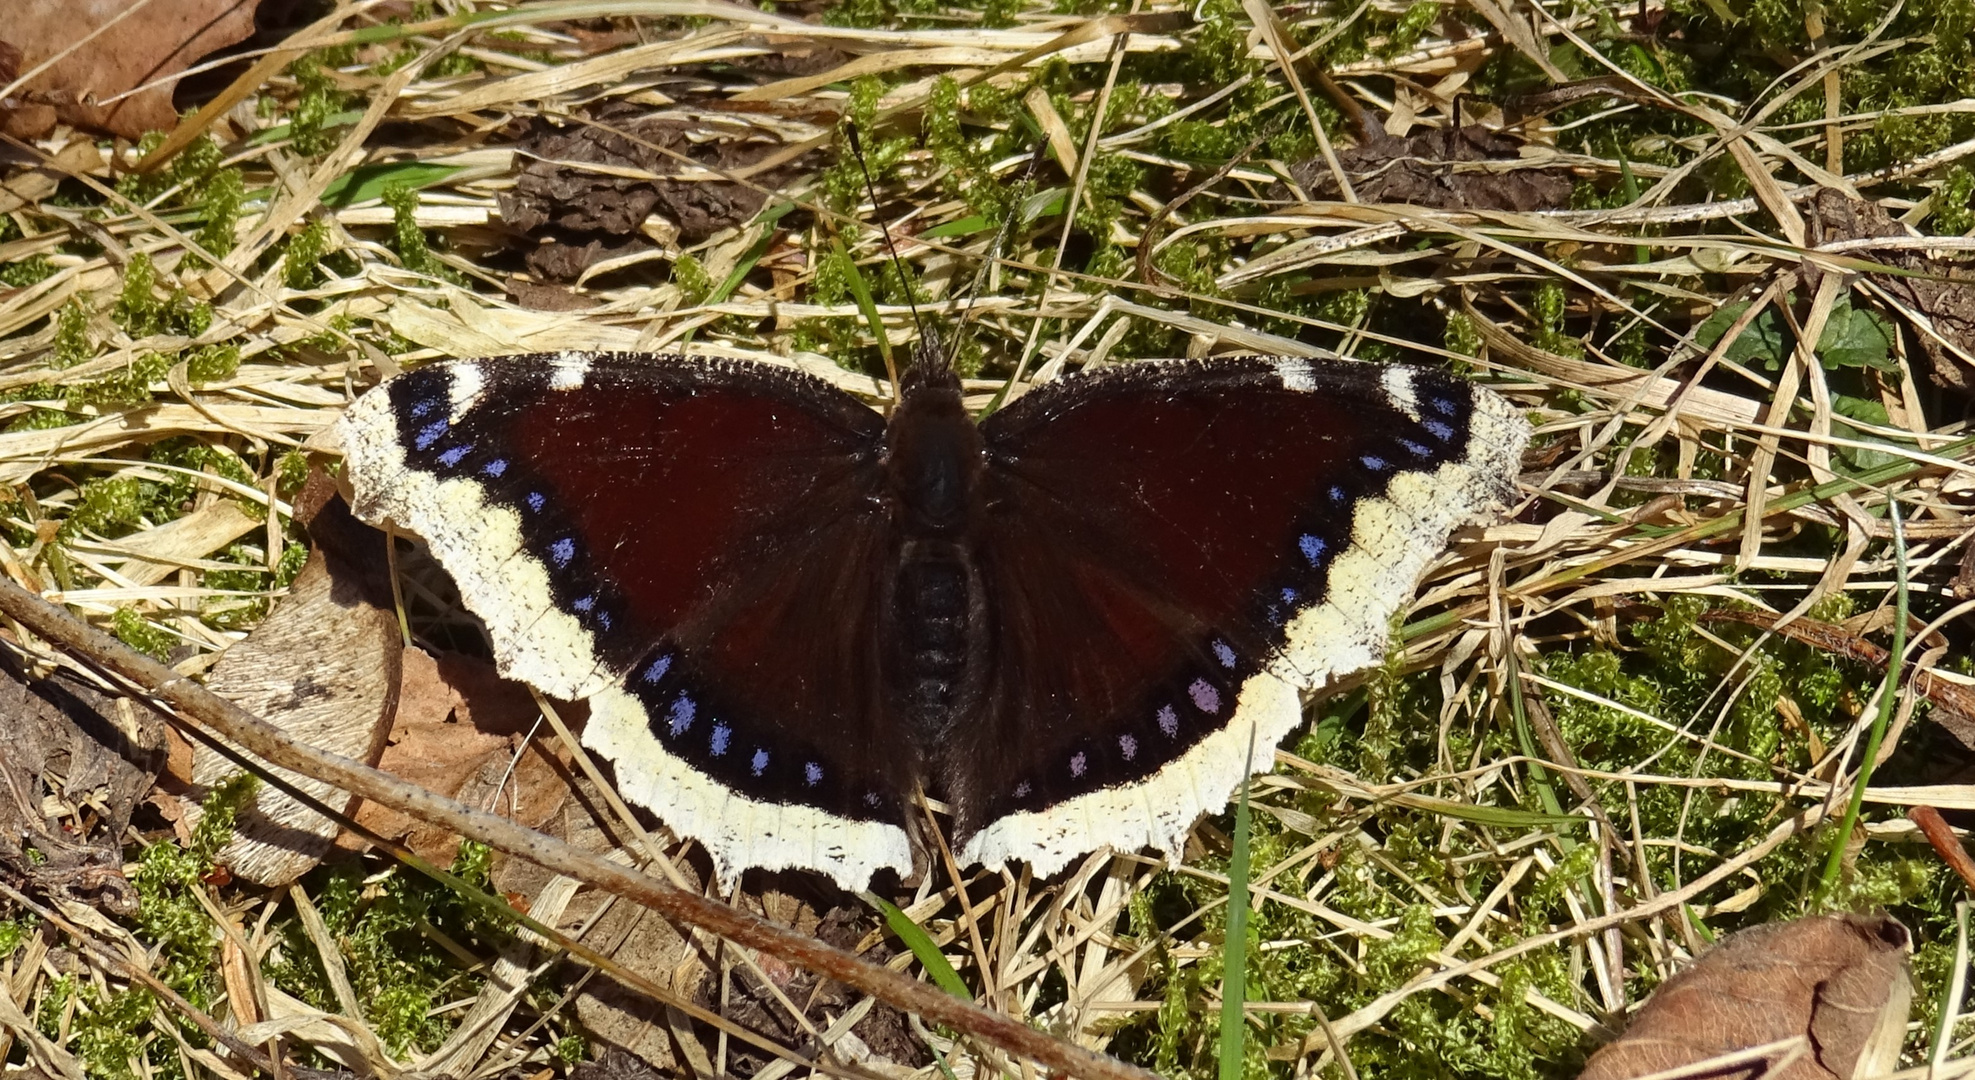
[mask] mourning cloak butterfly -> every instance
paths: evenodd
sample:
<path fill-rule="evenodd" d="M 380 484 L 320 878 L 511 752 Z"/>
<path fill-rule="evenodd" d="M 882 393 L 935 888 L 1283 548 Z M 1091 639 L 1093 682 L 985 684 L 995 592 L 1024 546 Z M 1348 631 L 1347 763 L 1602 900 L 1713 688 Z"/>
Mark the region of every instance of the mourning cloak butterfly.
<path fill-rule="evenodd" d="M 591 702 L 584 744 L 613 761 L 622 793 L 707 848 L 723 878 L 747 867 L 816 869 L 854 890 L 884 866 L 908 873 L 914 860 L 907 825 L 919 789 L 947 801 L 963 861 L 1024 860 L 1044 876 L 1098 846 L 1177 852 L 1198 815 L 1222 808 L 1243 777 L 1271 766 L 1274 745 L 1300 722 L 1300 693 L 1378 662 L 1393 618 L 1454 529 L 1500 510 L 1530 429 L 1504 398 L 1433 370 L 1347 361 L 1255 357 L 1125 364 L 1042 384 L 977 424 L 963 408 L 960 383 L 936 349 L 921 351 L 890 420 L 822 381 L 771 364 L 668 356 L 563 353 L 435 364 L 392 379 L 351 406 L 341 428 L 358 515 L 421 534 L 488 628 L 502 671 L 554 696 Z"/>

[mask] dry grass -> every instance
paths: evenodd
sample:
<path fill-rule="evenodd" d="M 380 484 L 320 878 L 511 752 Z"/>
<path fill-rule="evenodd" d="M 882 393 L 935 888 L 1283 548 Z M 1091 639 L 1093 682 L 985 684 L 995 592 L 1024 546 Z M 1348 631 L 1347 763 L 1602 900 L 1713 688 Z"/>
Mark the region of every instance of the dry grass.
<path fill-rule="evenodd" d="M 1914 804 L 1975 811 L 1919 694 L 1903 691 L 1839 891 L 1819 896 L 1825 817 L 1850 791 L 1879 673 L 1785 634 L 1694 617 L 1717 606 L 1814 617 L 1884 643 L 1896 577 L 1886 506 L 1902 503 L 1915 614 L 1906 670 L 1968 687 L 1960 564 L 1972 470 L 1961 401 L 1930 385 L 1922 336 L 1941 331 L 1876 269 L 1916 251 L 1966 268 L 1966 235 L 1876 246 L 1822 238 L 1818 191 L 1844 191 L 1935 234 L 1967 211 L 1930 202 L 1974 151 L 1966 97 L 1848 110 L 1845 89 L 1927 43 L 1837 30 L 1790 63 L 1738 54 L 1721 61 L 1783 76 L 1745 96 L 1674 92 L 1634 77 L 1626 41 L 1693 61 L 1695 42 L 1652 38 L 1655 25 L 1714 26 L 1704 8 L 1315 5 L 1256 35 L 1237 4 L 1195 25 L 1170 4 L 1141 4 L 1137 22 L 1021 9 L 999 30 L 967 10 L 789 32 L 788 16 L 682 0 L 611 4 L 613 37 L 586 38 L 592 7 L 543 3 L 481 21 L 444 15 L 359 41 L 388 9 L 351 4 L 279 44 L 330 59 L 316 71 L 256 70 L 231 105 L 187 122 L 207 166 L 127 179 L 79 135 L 12 148 L 0 266 L 33 268 L 0 295 L 0 466 L 8 575 L 196 673 L 243 633 L 296 566 L 289 507 L 301 449 L 380 373 L 435 357 L 574 349 L 668 350 L 794 362 L 880 404 L 889 394 L 875 338 L 830 252 L 839 240 L 874 288 L 890 345 L 912 341 L 913 323 L 871 220 L 890 222 L 924 311 L 946 326 L 970 307 L 964 354 L 979 401 L 1017 380 L 1152 354 L 1321 351 L 1459 365 L 1524 405 L 1541 431 L 1516 519 L 1465 537 L 1429 578 L 1388 663 L 1313 708 L 1316 722 L 1258 787 L 1248 1074 L 1362 1073 L 1559 1076 L 1712 934 L 1829 905 L 1890 907 L 1916 928 L 1922 980 L 1907 1064 L 1923 1064 L 1952 971 L 1952 906 L 1961 895 L 1900 814 Z M 979 999 L 1073 1040 L 1188 1076 L 1212 1070 L 1227 842 L 1211 820 L 1176 871 L 1131 855 L 1095 854 L 1060 882 L 975 874 L 964 914 L 945 872 L 894 899 L 937 940 Z M 616 166 L 618 177 L 761 185 L 788 216 L 745 214 L 685 248 L 671 222 L 646 220 L 642 247 L 586 271 L 581 310 L 536 311 L 503 291 L 521 265 L 499 201 L 533 159 L 512 138 L 528 118 L 585 125 L 615 101 L 746 158 L 722 169 L 645 140 L 653 168 Z M 326 973 L 354 950 L 311 915 L 317 877 L 291 892 L 195 884 L 248 988 L 321 973 L 332 989 L 292 1041 L 342 1047 L 380 1070 L 438 1067 L 461 1077 L 553 1066 L 571 1025 L 556 996 L 498 989 L 564 967 L 515 944 L 440 993 L 407 1038 Z M 1530 123 L 1522 156 L 1467 170 L 1568 169 L 1578 208 L 1473 211 L 1307 197 L 1357 137 L 1308 64 L 1281 62 L 1329 38 L 1327 79 L 1358 105 L 1432 127 L 1476 119 L 1495 126 L 1565 76 L 1605 76 L 1601 92 Z M 58 968 L 56 934 L 11 951 L 0 992 L 40 1023 L 0 1042 L 117 1065 L 81 1036 L 125 981 L 107 967 Z M 231 1075 L 143 1015 L 128 1069 Z M 1830 326 L 1893 329 L 1880 365 L 1846 367 L 1801 346 Z M 881 206 L 864 201 L 836 156 L 845 114 L 861 123 L 879 166 Z M 678 1071 L 726 1072 L 729 1039 L 682 1026 Z M 957 1074 L 1024 1071 L 990 1051 L 926 1032 Z M 1022 191 L 1031 212 L 973 292 L 1008 193 Z M 798 43 L 839 50 L 813 73 L 767 76 L 759 64 Z M 1960 136 L 1899 156 L 1887 130 L 1935 119 Z M 232 229 L 213 233 L 215 169 L 242 179 Z M 134 956 L 159 947 L 100 917 L 81 931 Z M 360 165 L 409 185 L 324 201 Z M 680 980 L 754 961 L 710 946 Z M 1709 313 L 1747 301 L 1729 334 L 1695 338 Z M 474 1000 L 491 1038 L 446 1034 Z M 1868 146 L 1868 166 L 1846 172 L 1845 139 Z M 309 126 L 307 110 L 352 113 L 340 126 Z M 156 288 L 131 292 L 132 267 L 149 262 Z M 1731 348 L 1769 334 L 1778 356 Z M 1022 188 L 1037 142 L 1052 159 Z M 571 899 L 528 896 L 538 918 Z M 1963 1027 L 1941 1053 L 1970 1060 Z"/>

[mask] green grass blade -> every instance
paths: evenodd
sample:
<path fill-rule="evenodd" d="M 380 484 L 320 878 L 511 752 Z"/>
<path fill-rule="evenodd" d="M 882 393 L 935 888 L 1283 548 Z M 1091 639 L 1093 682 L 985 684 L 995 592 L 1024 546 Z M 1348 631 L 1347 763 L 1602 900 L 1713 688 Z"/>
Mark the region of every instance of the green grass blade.
<path fill-rule="evenodd" d="M 865 892 L 862 898 L 882 912 L 890 930 L 904 943 L 940 988 L 960 999 L 973 1001 L 971 993 L 931 937 L 899 908 L 873 893 Z"/>
<path fill-rule="evenodd" d="M 1232 853 L 1229 865 L 1229 887 L 1223 969 L 1222 1008 L 1220 1021 L 1219 1080 L 1242 1080 L 1244 1069 L 1245 1008 L 1247 926 L 1249 913 L 1250 837 L 1249 778 L 1244 777 L 1238 797 Z M 1253 756 L 1253 734 L 1251 730 L 1249 761 Z"/>
<path fill-rule="evenodd" d="M 1896 578 L 1895 620 L 1887 669 L 1879 696 L 1879 703 L 1858 764 L 1854 786 L 1839 828 L 1831 834 L 1830 847 L 1817 894 L 1820 901 L 1829 899 L 1840 877 L 1847 842 L 1856 827 L 1875 762 L 1891 717 L 1902 679 L 1909 618 L 1908 561 L 1902 520 L 1897 499 L 1889 499 L 1887 506 L 1894 547 Z"/>
<path fill-rule="evenodd" d="M 387 186 L 394 183 L 416 190 L 437 184 L 462 171 L 462 166 L 435 164 L 411 161 L 357 167 L 333 180 L 324 191 L 320 201 L 325 205 L 340 208 L 380 197 Z"/>
<path fill-rule="evenodd" d="M 845 268 L 847 285 L 859 310 L 875 338 L 888 370 L 894 370 L 891 346 L 868 283 L 862 275 L 854 260 L 848 254 L 840 238 L 832 235 L 831 241 L 833 249 Z"/>

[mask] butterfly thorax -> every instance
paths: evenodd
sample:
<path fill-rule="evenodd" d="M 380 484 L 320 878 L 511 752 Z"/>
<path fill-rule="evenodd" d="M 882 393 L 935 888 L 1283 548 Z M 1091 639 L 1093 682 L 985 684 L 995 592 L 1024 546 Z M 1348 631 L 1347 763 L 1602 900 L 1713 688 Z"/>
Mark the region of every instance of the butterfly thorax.
<path fill-rule="evenodd" d="M 900 406 L 887 426 L 885 464 L 895 568 L 886 589 L 882 635 L 886 685 L 891 701 L 927 746 L 935 743 L 978 694 L 986 627 L 981 580 L 969 537 L 979 513 L 984 454 L 981 434 L 963 406 L 958 379 L 945 369 L 908 374 Z"/>

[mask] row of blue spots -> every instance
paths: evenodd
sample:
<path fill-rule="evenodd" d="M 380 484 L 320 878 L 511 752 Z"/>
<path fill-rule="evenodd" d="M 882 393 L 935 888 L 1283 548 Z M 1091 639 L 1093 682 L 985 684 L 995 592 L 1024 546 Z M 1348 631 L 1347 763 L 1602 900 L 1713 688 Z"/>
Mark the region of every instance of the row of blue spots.
<path fill-rule="evenodd" d="M 1221 690 L 1204 678 L 1196 678 L 1186 688 L 1187 697 L 1198 711 L 1209 716 L 1219 715 L 1223 704 Z M 1155 714 L 1154 721 L 1160 733 L 1170 740 L 1180 734 L 1180 717 L 1175 708 L 1169 704 L 1160 707 Z M 1136 760 L 1141 747 L 1138 737 L 1128 732 L 1115 736 L 1119 755 L 1127 762 Z M 1090 758 L 1085 750 L 1075 750 L 1069 755 L 1068 766 L 1071 779 L 1082 779 L 1090 770 Z M 1232 669 L 1238 661 L 1237 655 L 1227 642 L 1217 639 L 1211 642 L 1211 647 L 1222 666 Z M 1019 800 L 1027 797 L 1033 789 L 1026 780 L 1012 788 L 1013 797 Z"/>
<path fill-rule="evenodd" d="M 680 693 L 673 700 L 667 712 L 667 733 L 676 740 L 691 729 L 697 717 L 697 704 L 689 694 Z M 724 757 L 732 747 L 734 731 L 731 725 L 723 721 L 716 721 L 711 728 L 708 750 L 712 757 Z M 657 684 L 669 672 L 673 657 L 668 653 L 653 661 L 639 676 L 647 684 Z M 760 777 L 765 774 L 771 759 L 767 748 L 756 747 L 749 761 L 749 768 L 753 776 Z M 803 765 L 803 779 L 805 787 L 815 787 L 821 784 L 825 774 L 820 762 L 810 761 Z"/>

